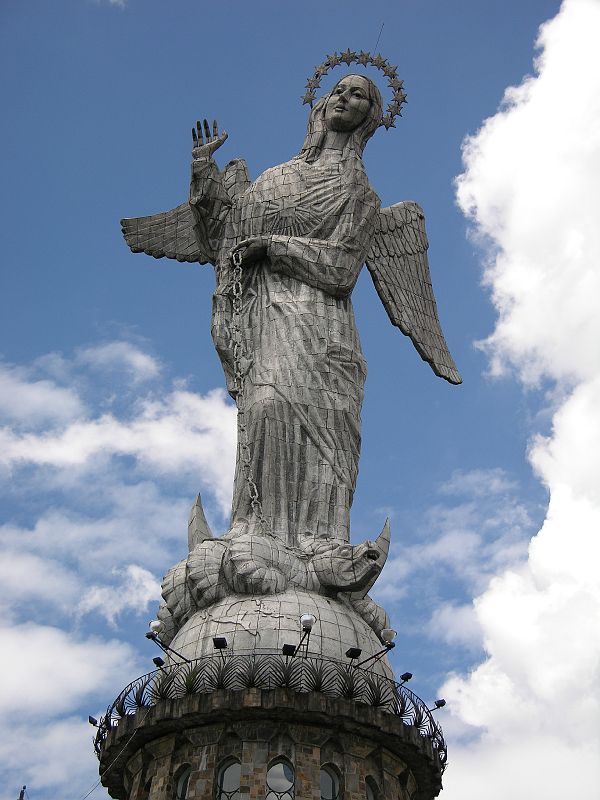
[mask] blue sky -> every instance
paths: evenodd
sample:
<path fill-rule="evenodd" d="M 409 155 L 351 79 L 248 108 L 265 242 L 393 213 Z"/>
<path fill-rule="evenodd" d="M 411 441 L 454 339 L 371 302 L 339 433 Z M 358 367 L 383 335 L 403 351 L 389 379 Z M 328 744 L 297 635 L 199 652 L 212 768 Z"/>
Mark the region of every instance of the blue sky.
<path fill-rule="evenodd" d="M 389 514 L 394 538 L 389 563 L 375 591 L 399 631 L 393 666 L 414 672 L 414 690 L 424 698 L 447 697 L 442 718 L 451 758 L 443 797 L 452 800 L 570 796 L 576 769 L 578 798 L 592 800 L 600 777 L 592 755 L 598 707 L 598 580 L 594 574 L 600 525 L 600 373 L 598 182 L 600 175 L 599 1 L 408 0 L 400 2 L 159 2 L 154 0 L 33 2 L 4 1 L 0 10 L 0 67 L 4 85 L 2 216 L 5 222 L 0 315 L 0 422 L 2 647 L 11 656 L 0 714 L 14 734 L 0 745 L 0 800 L 13 798 L 25 782 L 32 800 L 78 800 L 97 780 L 86 715 L 98 715 L 125 683 L 150 668 L 154 654 L 143 635 L 155 611 L 160 576 L 185 554 L 187 513 L 199 490 L 214 530 L 225 531 L 233 466 L 234 415 L 209 335 L 211 269 L 130 254 L 121 237 L 118 219 L 168 209 L 186 199 L 192 123 L 207 115 L 230 132 L 217 160 L 245 157 L 252 176 L 291 157 L 301 146 L 307 117 L 300 98 L 312 69 L 334 50 L 363 49 L 379 49 L 404 79 L 409 101 L 396 130 L 377 132 L 364 155 L 369 179 L 385 205 L 414 198 L 426 211 L 432 278 L 444 331 L 465 383 L 455 388 L 436 378 L 405 337 L 392 328 L 365 270 L 354 293 L 355 312 L 369 368 L 363 417 L 363 452 L 351 526 L 356 541 L 378 533 Z M 559 777 L 540 778 L 550 758 L 564 766 Z"/>

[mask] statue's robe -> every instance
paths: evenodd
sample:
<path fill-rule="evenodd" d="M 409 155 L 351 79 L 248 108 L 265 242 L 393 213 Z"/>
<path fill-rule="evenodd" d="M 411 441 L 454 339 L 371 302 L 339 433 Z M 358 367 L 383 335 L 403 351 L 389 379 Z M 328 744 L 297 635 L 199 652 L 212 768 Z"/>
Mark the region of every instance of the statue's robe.
<path fill-rule="evenodd" d="M 216 267 L 217 285 L 213 300 L 212 335 L 226 375 L 229 390 L 234 394 L 232 339 L 232 277 L 231 250 L 238 242 L 251 237 L 266 238 L 267 258 L 243 270 L 241 326 L 243 345 L 244 393 L 241 422 L 246 426 L 250 449 L 250 478 L 256 484 L 266 522 L 272 533 L 294 547 L 306 536 L 349 540 L 349 515 L 357 478 L 360 443 L 360 417 L 366 369 L 357 331 L 350 296 L 364 262 L 376 226 L 380 202 L 368 183 L 361 161 L 356 155 L 308 163 L 300 157 L 270 169 L 237 195 L 229 193 L 213 160 L 193 163 L 190 199 L 199 241 Z M 255 525 L 246 471 L 239 451 L 239 439 L 232 511 L 232 530 Z"/>

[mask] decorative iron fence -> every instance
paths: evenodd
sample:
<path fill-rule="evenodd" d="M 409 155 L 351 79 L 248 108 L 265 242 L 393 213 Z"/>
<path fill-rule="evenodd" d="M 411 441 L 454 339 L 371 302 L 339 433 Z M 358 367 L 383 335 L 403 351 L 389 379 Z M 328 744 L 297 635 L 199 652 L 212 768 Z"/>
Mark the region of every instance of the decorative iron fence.
<path fill-rule="evenodd" d="M 223 689 L 238 691 L 250 688 L 266 689 L 287 688 L 300 693 L 319 692 L 331 697 L 343 698 L 377 708 L 401 718 L 404 723 L 417 729 L 420 735 L 428 739 L 438 754 L 442 770 L 446 767 L 447 750 L 441 727 L 434 719 L 426 704 L 404 685 L 365 669 L 331 659 L 312 656 L 288 658 L 278 653 L 254 654 L 209 655 L 192 661 L 166 665 L 137 679 L 124 688 L 101 719 L 94 743 L 95 751 L 99 758 L 109 730 L 118 725 L 120 719 L 156 705 L 160 700 L 173 699 Z"/>

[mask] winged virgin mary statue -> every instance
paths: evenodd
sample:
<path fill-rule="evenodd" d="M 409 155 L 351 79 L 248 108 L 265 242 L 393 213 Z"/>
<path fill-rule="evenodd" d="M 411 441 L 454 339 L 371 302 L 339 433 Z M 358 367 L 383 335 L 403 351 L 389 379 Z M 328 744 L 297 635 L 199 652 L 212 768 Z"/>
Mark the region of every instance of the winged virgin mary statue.
<path fill-rule="evenodd" d="M 250 180 L 245 162 L 236 158 L 220 171 L 212 156 L 228 137 L 206 121 L 194 128 L 189 200 L 171 211 L 121 222 L 124 235 L 132 251 L 184 261 L 213 264 L 217 275 L 212 314 L 212 336 L 225 373 L 229 392 L 238 405 L 238 446 L 231 523 L 226 539 L 261 531 L 296 549 L 316 540 L 349 541 L 349 518 L 357 477 L 360 448 L 360 416 L 366 370 L 351 303 L 351 293 L 365 262 L 392 324 L 409 336 L 418 352 L 437 375 L 456 385 L 461 380 L 442 334 L 431 285 L 423 211 L 410 200 L 383 209 L 366 176 L 361 155 L 367 142 L 380 125 L 393 126 L 393 113 L 384 118 L 381 95 L 375 84 L 363 75 L 348 74 L 311 107 L 306 138 L 298 155 Z M 389 111 L 399 111 L 398 89 Z"/>

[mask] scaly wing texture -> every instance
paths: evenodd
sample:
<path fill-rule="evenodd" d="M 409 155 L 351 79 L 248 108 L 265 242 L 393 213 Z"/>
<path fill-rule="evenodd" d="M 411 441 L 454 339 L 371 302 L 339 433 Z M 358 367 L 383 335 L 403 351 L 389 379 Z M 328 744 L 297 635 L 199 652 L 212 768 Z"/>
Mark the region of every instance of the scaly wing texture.
<path fill-rule="evenodd" d="M 186 202 L 169 211 L 145 217 L 121 220 L 122 232 L 132 252 L 143 252 L 156 258 L 166 257 L 182 262 L 197 262 L 204 264 L 210 261 L 208 256 L 202 249 L 199 243 L 203 235 L 197 236 L 194 230 L 195 221 L 188 203 Z"/>
<path fill-rule="evenodd" d="M 366 261 L 377 291 L 392 323 L 410 338 L 421 357 L 430 364 L 435 374 L 454 384 L 461 384 L 461 379 L 442 333 L 433 292 L 427 256 L 428 242 L 425 229 L 423 210 L 414 201 L 406 201 L 380 210 L 379 225 L 374 234 Z"/>

